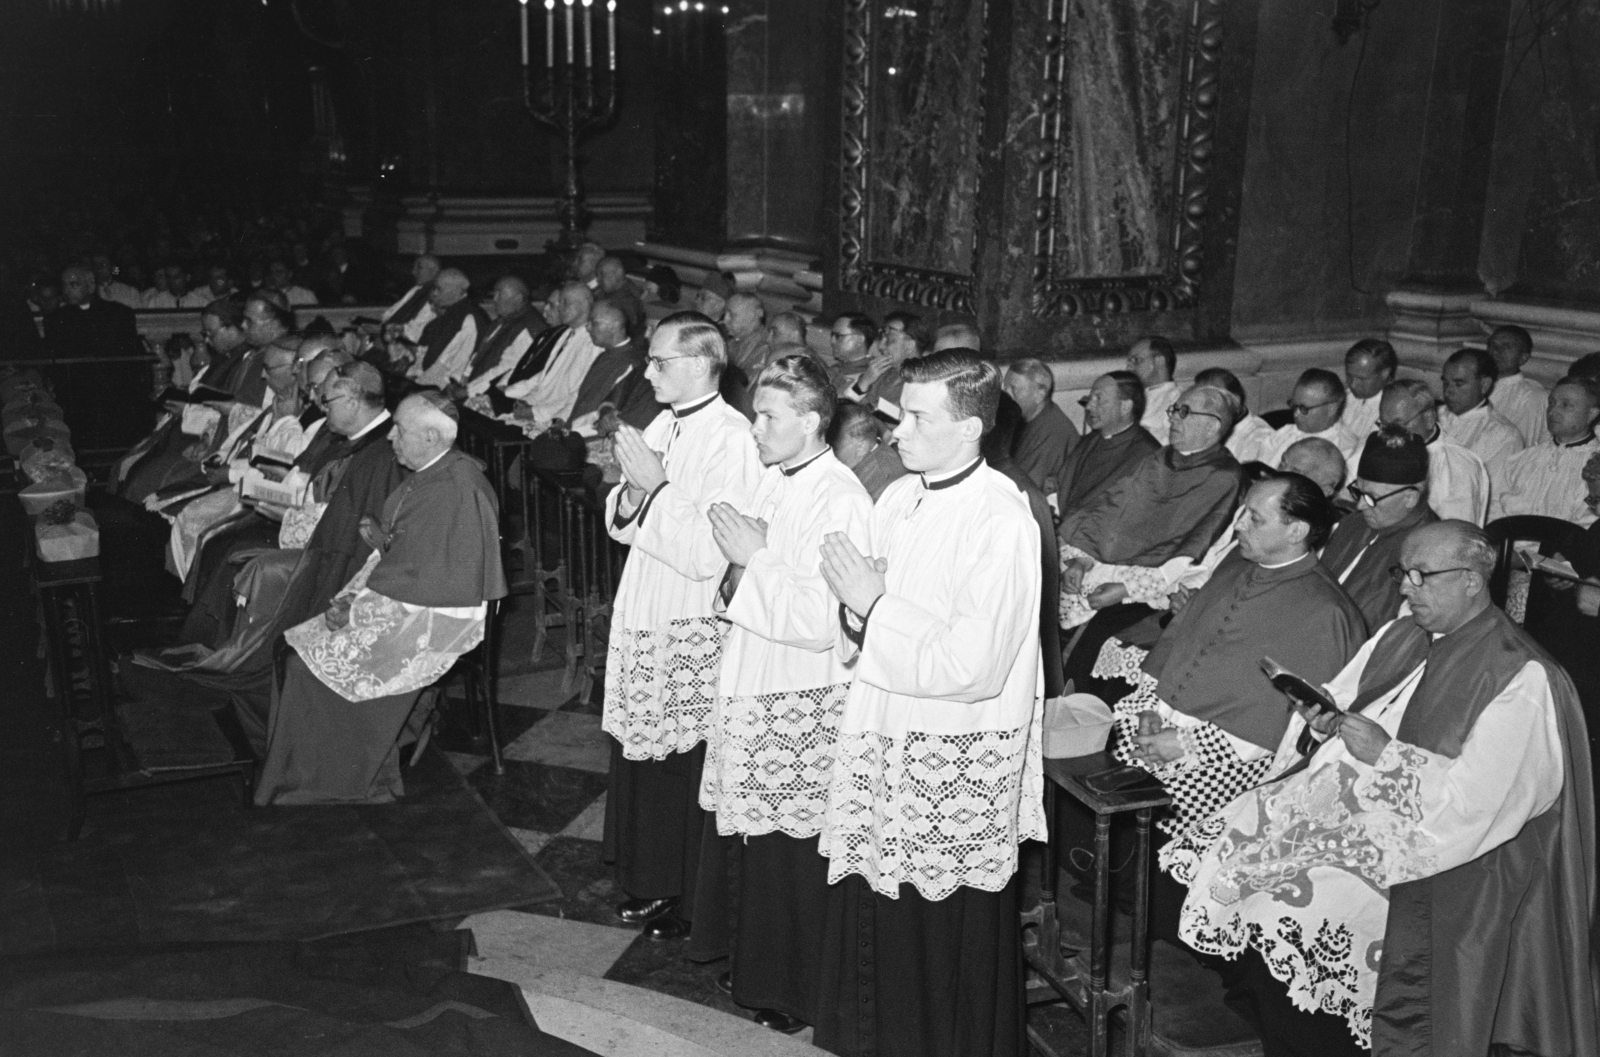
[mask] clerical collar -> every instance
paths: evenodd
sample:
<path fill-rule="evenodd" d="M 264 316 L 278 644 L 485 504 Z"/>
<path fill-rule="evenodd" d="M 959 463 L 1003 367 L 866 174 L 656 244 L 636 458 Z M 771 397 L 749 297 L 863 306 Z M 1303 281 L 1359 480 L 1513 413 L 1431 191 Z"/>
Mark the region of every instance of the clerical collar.
<path fill-rule="evenodd" d="M 714 392 L 697 402 L 681 406 L 672 406 L 671 411 L 675 419 L 683 419 L 703 409 L 716 399 L 718 394 Z"/>
<path fill-rule="evenodd" d="M 1425 441 L 1425 446 L 1430 446 L 1442 438 L 1442 428 L 1436 424 L 1433 434 Z"/>
<path fill-rule="evenodd" d="M 1572 442 L 1555 442 L 1559 447 L 1568 448 L 1575 448 L 1587 445 L 1595 440 L 1595 433 L 1589 432 L 1579 439 Z"/>
<path fill-rule="evenodd" d="M 1136 422 L 1131 422 L 1115 432 L 1108 435 L 1103 433 L 1100 434 L 1103 440 L 1111 440 L 1121 436 L 1126 433 L 1139 423 Z"/>
<path fill-rule="evenodd" d="M 1258 563 L 1259 567 L 1265 570 L 1276 570 L 1286 568 L 1313 556 L 1309 552 L 1286 562 L 1273 564 Z"/>
<path fill-rule="evenodd" d="M 983 461 L 981 456 L 960 470 L 936 480 L 931 478 L 926 472 L 922 474 L 924 486 L 927 490 L 940 490 L 952 487 L 960 483 L 972 475 Z"/>
<path fill-rule="evenodd" d="M 780 470 L 783 475 L 787 477 L 792 477 L 801 470 L 812 464 L 829 451 L 828 447 L 824 446 L 821 450 L 797 465 L 790 467 L 780 466 Z"/>
<path fill-rule="evenodd" d="M 348 437 L 349 442 L 353 442 L 366 434 L 390 418 L 390 414 L 385 408 L 369 423 L 356 433 Z"/>
<path fill-rule="evenodd" d="M 413 471 L 413 475 L 422 473 L 440 461 L 452 449 L 446 448 L 432 459 L 422 466 Z"/>

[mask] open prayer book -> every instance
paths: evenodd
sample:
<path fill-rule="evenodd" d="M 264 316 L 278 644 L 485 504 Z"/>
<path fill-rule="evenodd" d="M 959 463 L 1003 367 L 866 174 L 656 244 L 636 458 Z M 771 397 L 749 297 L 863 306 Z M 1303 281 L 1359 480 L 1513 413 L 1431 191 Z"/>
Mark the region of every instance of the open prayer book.
<path fill-rule="evenodd" d="M 1322 714 L 1341 712 L 1332 698 L 1321 688 L 1288 670 L 1269 657 L 1262 657 L 1260 666 L 1273 685 L 1299 706 L 1310 708 Z M 1297 741 L 1297 749 L 1303 756 L 1315 750 L 1318 742 L 1309 723 Z"/>
<path fill-rule="evenodd" d="M 281 453 L 264 452 L 255 454 L 239 482 L 241 498 L 288 507 L 298 507 L 304 503 L 310 477 L 292 467 L 292 459 Z"/>

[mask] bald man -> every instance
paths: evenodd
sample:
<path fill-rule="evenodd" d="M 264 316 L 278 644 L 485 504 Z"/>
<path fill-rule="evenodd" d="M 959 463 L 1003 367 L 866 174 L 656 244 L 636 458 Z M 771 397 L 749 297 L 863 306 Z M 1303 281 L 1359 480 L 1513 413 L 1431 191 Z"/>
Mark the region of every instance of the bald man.
<path fill-rule="evenodd" d="M 125 305 L 106 300 L 98 295 L 94 272 L 87 267 L 76 266 L 65 269 L 62 276 L 63 303 L 45 316 L 44 333 L 48 354 L 55 358 L 77 358 L 136 355 L 142 351 L 134 312 Z"/>
<path fill-rule="evenodd" d="M 422 391 L 400 402 L 390 440 L 397 461 L 411 472 L 386 500 L 380 517 L 364 519 L 361 530 L 373 553 L 325 611 L 288 630 L 283 639 L 293 651 L 273 693 L 267 749 L 256 791 L 257 805 L 388 803 L 404 794 L 398 763 L 399 739 L 421 691 L 442 676 L 458 657 L 482 641 L 490 602 L 507 594 L 499 553 L 497 498 L 475 461 L 456 449 L 457 411 L 438 391 Z"/>
<path fill-rule="evenodd" d="M 643 342 L 647 319 L 643 303 L 627 275 L 622 261 L 613 255 L 601 258 L 595 269 L 595 303 L 610 303 L 622 312 L 630 339 Z"/>
<path fill-rule="evenodd" d="M 1323 438 L 1307 437 L 1293 443 L 1283 453 L 1276 468 L 1281 471 L 1301 474 L 1316 483 L 1328 499 L 1336 499 L 1343 489 L 1347 468 L 1345 458 L 1335 444 Z"/>
<path fill-rule="evenodd" d="M 515 401 L 514 418 L 542 430 L 556 420 L 569 420 L 583 379 L 600 353 L 587 327 L 592 310 L 593 299 L 588 287 L 576 281 L 569 281 L 561 286 L 552 299 L 556 324 L 533 343 L 520 362 L 500 380 L 505 396 Z"/>
<path fill-rule="evenodd" d="M 1422 439 L 1429 453 L 1429 503 L 1440 518 L 1465 520 L 1481 526 L 1486 520 L 1492 480 L 1482 459 L 1447 436 L 1440 426 L 1437 400 L 1427 384 L 1415 379 L 1402 379 L 1385 386 L 1380 403 L 1380 425 L 1396 426 Z"/>
<path fill-rule="evenodd" d="M 432 254 L 422 254 L 415 259 L 411 271 L 413 284 L 399 300 L 385 310 L 381 318 L 386 334 L 393 338 L 401 338 L 413 344 L 419 341 L 423 330 L 434 317 L 434 310 L 429 300 L 435 282 L 442 270 L 441 262 Z"/>
<path fill-rule="evenodd" d="M 1079 436 L 1078 430 L 1053 399 L 1055 377 L 1046 365 L 1035 359 L 1022 359 L 1012 363 L 1006 373 L 1002 388 L 1018 404 L 1023 421 L 1014 441 L 1011 454 L 1017 465 L 1046 495 L 1053 498 L 1059 489 L 1066 461 Z"/>
<path fill-rule="evenodd" d="M 441 388 L 462 380 L 468 372 L 479 334 L 487 329 L 488 320 L 469 296 L 470 284 L 465 274 L 456 269 L 445 269 L 439 275 L 428 298 L 436 316 L 424 329 L 415 351 L 415 359 L 406 373 L 421 386 Z"/>
<path fill-rule="evenodd" d="M 538 336 L 549 327 L 539 308 L 531 304 L 527 285 L 516 276 L 504 276 L 496 283 L 490 309 L 491 323 L 480 337 L 464 379 L 457 383 L 458 396 L 485 392 L 493 382 L 514 368 Z"/>

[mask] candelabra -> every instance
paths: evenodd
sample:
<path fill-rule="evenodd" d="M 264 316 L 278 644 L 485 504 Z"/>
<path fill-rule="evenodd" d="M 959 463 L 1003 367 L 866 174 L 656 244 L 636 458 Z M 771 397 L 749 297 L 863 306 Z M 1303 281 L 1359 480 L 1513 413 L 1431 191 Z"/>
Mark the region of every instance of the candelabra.
<path fill-rule="evenodd" d="M 545 64 L 542 77 L 530 66 L 528 0 L 521 0 L 521 56 L 525 107 L 531 117 L 562 135 L 565 144 L 566 180 L 558 213 L 562 229 L 554 248 L 567 251 L 577 247 L 589 221 L 578 177 L 578 143 L 583 136 L 610 121 L 616 111 L 618 96 L 616 65 L 616 0 L 605 0 L 606 18 L 605 69 L 598 70 L 594 53 L 594 0 L 561 0 L 564 13 L 564 52 L 557 48 L 557 0 L 545 0 Z M 581 23 L 582 52 L 577 51 L 575 23 Z"/>

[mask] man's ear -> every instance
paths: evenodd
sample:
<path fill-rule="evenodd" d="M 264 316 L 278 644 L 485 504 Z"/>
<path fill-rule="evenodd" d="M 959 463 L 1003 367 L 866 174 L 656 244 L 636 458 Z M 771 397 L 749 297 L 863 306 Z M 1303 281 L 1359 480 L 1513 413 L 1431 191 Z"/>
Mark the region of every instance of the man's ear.
<path fill-rule="evenodd" d="M 981 443 L 984 433 L 982 418 L 972 416 L 961 421 L 960 425 L 961 435 L 964 440 L 974 443 Z"/>

